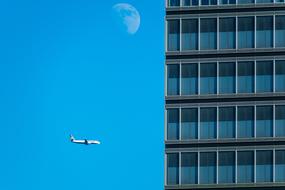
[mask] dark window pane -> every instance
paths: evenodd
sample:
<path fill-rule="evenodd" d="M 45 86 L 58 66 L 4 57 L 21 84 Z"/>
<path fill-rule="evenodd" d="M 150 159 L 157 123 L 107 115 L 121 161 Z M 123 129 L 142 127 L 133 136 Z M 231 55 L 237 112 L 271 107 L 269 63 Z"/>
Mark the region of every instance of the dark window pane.
<path fill-rule="evenodd" d="M 256 2 L 257 4 L 262 3 L 273 3 L 273 0 L 256 0 Z"/>
<path fill-rule="evenodd" d="M 238 20 L 238 48 L 254 48 L 254 17 L 239 17 Z"/>
<path fill-rule="evenodd" d="M 181 94 L 184 95 L 190 95 L 197 94 L 198 92 L 198 65 L 194 63 L 192 64 L 182 64 L 182 70 L 181 87 Z"/>
<path fill-rule="evenodd" d="M 179 138 L 179 109 L 168 109 L 167 112 L 168 113 L 167 118 L 167 139 L 170 140 L 178 140 Z"/>
<path fill-rule="evenodd" d="M 273 90 L 273 62 L 271 61 L 260 61 L 256 62 L 256 91 L 259 92 L 272 92 Z"/>
<path fill-rule="evenodd" d="M 220 0 L 220 3 L 221 5 L 226 4 L 236 4 L 236 0 Z"/>
<path fill-rule="evenodd" d="M 194 109 L 182 109 L 181 112 L 181 138 L 182 140 L 197 139 L 198 137 L 198 109 L 192 108 Z"/>
<path fill-rule="evenodd" d="M 241 93 L 250 93 L 254 92 L 254 62 L 238 62 L 238 92 Z"/>
<path fill-rule="evenodd" d="M 249 4 L 254 3 L 254 0 L 238 0 L 238 4 Z"/>
<path fill-rule="evenodd" d="M 235 136 L 235 108 L 233 107 L 222 107 L 220 108 L 219 109 L 219 138 L 234 138 Z"/>
<path fill-rule="evenodd" d="M 198 6 L 198 2 L 199 4 L 198 0 L 183 0 L 183 6 Z"/>
<path fill-rule="evenodd" d="M 254 137 L 254 107 L 238 107 L 238 138 L 247 138 Z"/>
<path fill-rule="evenodd" d="M 210 18 L 212 19 L 201 19 L 200 22 L 200 46 L 201 50 L 204 50 L 217 49 L 217 19 L 213 18 L 214 19 Z"/>
<path fill-rule="evenodd" d="M 170 185 L 174 185 L 179 183 L 179 154 L 175 153 L 171 154 L 168 154 L 167 157 L 167 184 Z"/>
<path fill-rule="evenodd" d="M 216 183 L 216 153 L 214 152 L 209 152 L 205 153 L 200 153 L 200 183 L 203 184 L 212 184 Z"/>
<path fill-rule="evenodd" d="M 236 79 L 235 75 L 236 75 L 235 63 L 231 62 L 227 63 L 219 63 L 219 93 L 221 94 L 225 94 L 234 93 L 236 88 L 235 82 L 236 84 Z"/>
<path fill-rule="evenodd" d="M 273 180 L 273 156 L 272 151 L 257 151 L 256 154 L 256 181 L 259 182 L 272 182 Z"/>
<path fill-rule="evenodd" d="M 169 6 L 180 6 L 180 0 L 169 0 Z"/>
<path fill-rule="evenodd" d="M 272 106 L 257 106 L 256 109 L 256 137 L 272 137 L 273 135 L 273 110 Z"/>
<path fill-rule="evenodd" d="M 173 65 L 168 65 L 167 68 L 167 95 L 179 95 L 179 78 L 180 72 L 179 65 L 175 65 L 177 64 Z"/>
<path fill-rule="evenodd" d="M 181 153 L 181 183 L 184 184 L 197 184 L 198 182 L 198 154 L 196 153 Z"/>
<path fill-rule="evenodd" d="M 257 39 L 256 44 L 257 48 L 268 48 L 273 47 L 273 17 L 271 16 L 264 16 L 262 17 L 257 17 L 256 32 L 256 37 Z"/>
<path fill-rule="evenodd" d="M 218 180 L 219 178 L 219 183 L 234 183 L 235 181 L 235 152 L 219 152 L 219 175 Z"/>
<path fill-rule="evenodd" d="M 203 94 L 215 94 L 217 91 L 217 68 L 216 63 L 201 63 L 200 66 L 200 93 Z"/>
<path fill-rule="evenodd" d="M 275 34 L 275 46 L 278 47 L 285 47 L 285 16 L 276 16 L 275 19 L 275 29 L 276 27 Z"/>
<path fill-rule="evenodd" d="M 182 21 L 182 50 L 197 50 L 198 48 L 198 20 L 196 19 L 187 19 Z"/>
<path fill-rule="evenodd" d="M 275 181 L 278 182 L 285 182 L 285 171 L 284 173 L 285 169 L 285 150 L 279 150 L 275 152 Z"/>
<path fill-rule="evenodd" d="M 250 183 L 254 182 L 254 152 L 252 151 L 240 151 L 242 152 L 238 152 L 237 157 L 237 182 L 240 183 Z"/>
<path fill-rule="evenodd" d="M 217 115 L 216 108 L 201 108 L 200 111 L 200 138 L 203 139 L 212 139 L 216 138 L 217 119 Z"/>
<path fill-rule="evenodd" d="M 220 24 L 219 22 L 220 31 L 219 36 L 220 34 L 220 44 L 219 44 L 220 49 L 234 49 L 236 46 L 236 22 L 235 18 L 220 18 Z"/>
<path fill-rule="evenodd" d="M 276 61 L 275 64 L 275 88 L 276 92 L 285 92 L 285 61 L 283 60 L 281 61 Z"/>
<path fill-rule="evenodd" d="M 169 20 L 168 23 L 168 51 L 179 51 L 180 49 L 180 21 L 178 20 Z"/>
<path fill-rule="evenodd" d="M 276 106 L 275 109 L 275 136 L 278 137 L 285 137 L 285 106 L 283 105 L 281 106 Z"/>

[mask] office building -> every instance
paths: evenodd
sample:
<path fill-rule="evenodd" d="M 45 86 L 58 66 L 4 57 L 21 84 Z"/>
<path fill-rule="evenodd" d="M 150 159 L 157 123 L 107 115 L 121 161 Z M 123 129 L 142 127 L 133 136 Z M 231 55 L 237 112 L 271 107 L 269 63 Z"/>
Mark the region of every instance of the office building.
<path fill-rule="evenodd" d="M 285 189 L 285 4 L 284 0 L 166 0 L 165 33 L 165 49 L 166 53 L 165 70 L 165 189 L 173 190 L 182 189 L 269 189 Z"/>

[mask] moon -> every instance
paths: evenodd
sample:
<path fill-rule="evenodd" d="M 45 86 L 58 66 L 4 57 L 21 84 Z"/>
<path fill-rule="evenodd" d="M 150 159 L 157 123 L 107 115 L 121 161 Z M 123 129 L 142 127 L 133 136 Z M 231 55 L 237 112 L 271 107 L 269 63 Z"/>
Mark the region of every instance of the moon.
<path fill-rule="evenodd" d="M 118 24 L 123 26 L 124 30 L 129 34 L 130 34 L 134 35 L 138 30 L 140 26 L 140 15 L 136 8 L 133 6 L 129 4 L 125 3 L 118 3 L 113 6 L 113 12 L 115 13 L 115 17 L 119 18 L 115 20 L 118 20 Z"/>

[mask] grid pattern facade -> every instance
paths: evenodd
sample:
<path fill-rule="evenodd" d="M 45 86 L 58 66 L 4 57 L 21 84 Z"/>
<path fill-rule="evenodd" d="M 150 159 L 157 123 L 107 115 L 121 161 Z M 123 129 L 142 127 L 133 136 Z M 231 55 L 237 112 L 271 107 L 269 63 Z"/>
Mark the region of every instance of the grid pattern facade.
<path fill-rule="evenodd" d="M 165 53 L 166 57 L 165 66 L 165 189 L 225 189 L 285 189 L 285 4 L 284 0 L 166 0 L 165 37 Z"/>

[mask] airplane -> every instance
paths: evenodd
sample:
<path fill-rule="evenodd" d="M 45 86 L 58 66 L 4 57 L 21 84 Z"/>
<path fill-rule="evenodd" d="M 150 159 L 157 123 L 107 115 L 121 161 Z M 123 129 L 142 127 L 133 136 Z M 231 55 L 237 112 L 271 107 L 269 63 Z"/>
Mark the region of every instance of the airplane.
<path fill-rule="evenodd" d="M 76 140 L 73 135 L 70 135 L 70 140 L 72 143 L 83 144 L 87 145 L 96 144 L 100 144 L 100 142 L 96 140 L 86 140 L 88 139 L 80 140 Z"/>

